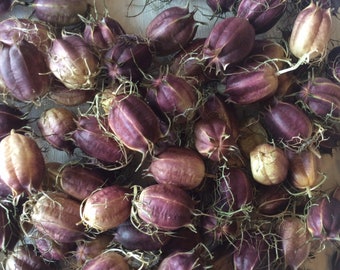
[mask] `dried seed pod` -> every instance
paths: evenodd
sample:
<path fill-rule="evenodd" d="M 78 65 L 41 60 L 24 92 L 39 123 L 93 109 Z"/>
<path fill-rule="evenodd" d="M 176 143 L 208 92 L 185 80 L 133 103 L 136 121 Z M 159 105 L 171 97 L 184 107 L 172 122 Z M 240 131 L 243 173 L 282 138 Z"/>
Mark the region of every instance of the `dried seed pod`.
<path fill-rule="evenodd" d="M 82 269 L 86 270 L 107 269 L 128 270 L 130 269 L 129 265 L 126 259 L 121 255 L 116 252 L 108 250 L 104 252 L 90 260 L 86 262 Z"/>
<path fill-rule="evenodd" d="M 311 1 L 309 6 L 299 12 L 295 20 L 289 41 L 289 49 L 293 55 L 300 59 L 309 61 L 325 55 L 328 43 L 330 39 L 332 22 L 330 8 L 325 9 Z"/>
<path fill-rule="evenodd" d="M 37 125 L 41 133 L 46 140 L 56 149 L 65 151 L 70 154 L 72 153 L 75 147 L 72 141 L 67 138 L 70 133 L 74 131 L 77 127 L 75 121 L 75 116 L 73 112 L 69 110 L 62 107 L 53 107 L 55 108 L 48 109 L 43 112 L 37 121 Z"/>
<path fill-rule="evenodd" d="M 289 162 L 285 152 L 281 149 L 267 143 L 258 145 L 254 150 L 250 151 L 250 163 L 252 175 L 255 180 L 260 183 L 264 185 L 274 185 L 283 182 L 286 178 L 288 172 Z"/>
<path fill-rule="evenodd" d="M 84 200 L 92 193 L 99 188 L 104 185 L 104 181 L 101 176 L 98 175 L 95 171 L 83 166 L 79 165 L 67 165 L 62 167 L 58 173 L 57 178 L 58 187 L 65 193 L 80 201 Z"/>
<path fill-rule="evenodd" d="M 238 4 L 237 16 L 243 18 L 248 19 L 253 26 L 255 30 L 256 34 L 258 34 L 266 32 L 272 28 L 284 14 L 287 4 L 287 0 L 243 0 Z"/>
<path fill-rule="evenodd" d="M 299 97 L 311 112 L 313 112 L 315 115 L 327 120 L 340 121 L 340 85 L 335 83 L 328 79 L 323 77 L 317 77 L 310 80 L 304 85 L 302 87 L 298 95 Z"/>
<path fill-rule="evenodd" d="M 187 45 L 195 36 L 198 25 L 194 18 L 194 14 L 196 13 L 196 10 L 190 12 L 188 8 L 183 8 L 176 6 L 165 9 L 159 13 L 148 25 L 146 29 L 146 37 L 150 40 L 151 46 L 154 51 L 157 55 L 168 55 L 174 53 Z"/>
<path fill-rule="evenodd" d="M 268 64 L 262 64 L 257 67 L 253 67 L 253 63 L 249 65 L 243 66 L 237 69 L 232 73 L 226 77 L 225 81 L 226 87 L 222 94 L 227 97 L 228 101 L 238 104 L 245 105 L 261 101 L 273 96 L 278 88 L 278 77 L 276 73 L 276 69 L 272 65 Z"/>
<path fill-rule="evenodd" d="M 61 26 L 59 27 L 71 25 L 81 22 L 81 19 L 79 15 L 85 17 L 88 10 L 88 2 L 84 0 L 36 0 L 30 5 L 33 7 L 35 16 L 40 20 L 47 22 L 55 26 Z"/>
<path fill-rule="evenodd" d="M 20 101 L 28 102 L 36 100 L 46 94 L 49 90 L 50 82 L 49 70 L 45 60 L 44 54 L 38 50 L 36 46 L 23 40 L 19 43 L 16 43 L 10 46 L 4 44 L 0 50 L 0 75 L 9 93 L 14 97 Z"/>
<path fill-rule="evenodd" d="M 94 192 L 89 196 L 82 202 L 81 215 L 82 222 L 87 226 L 101 232 L 114 228 L 118 226 L 128 219 L 130 215 L 131 205 L 131 201 L 129 197 L 128 191 L 124 188 L 117 185 L 113 185 L 111 186 L 105 187 Z"/>
<path fill-rule="evenodd" d="M 118 80 L 118 81 L 122 79 L 129 80 L 133 82 L 137 82 L 143 78 L 143 73 L 147 71 L 151 65 L 152 61 L 152 55 L 148 43 L 143 39 L 139 36 L 131 34 L 123 34 L 118 37 L 116 42 L 106 53 L 104 57 L 104 61 L 108 71 L 109 76 L 114 80 Z"/>
<path fill-rule="evenodd" d="M 252 25 L 246 19 L 238 17 L 229 17 L 217 23 L 210 32 L 205 42 L 202 50 L 203 56 L 208 62 L 208 67 L 216 67 L 216 72 L 225 71 L 228 66 L 239 62 L 245 58 L 250 52 L 253 46 L 255 39 L 255 31 Z"/>
<path fill-rule="evenodd" d="M 282 246 L 285 262 L 285 266 L 294 269 L 298 269 L 304 262 L 308 257 L 311 247 L 311 236 L 308 231 L 304 222 L 300 218 L 296 217 L 285 217 L 279 224 L 277 230 L 282 242 Z"/>
<path fill-rule="evenodd" d="M 15 107 L 0 103 L 0 140 L 9 134 L 12 129 L 16 130 L 21 128 L 21 127 L 25 126 L 28 121 L 25 117 L 23 112 L 19 109 Z"/>
<path fill-rule="evenodd" d="M 116 43 L 119 35 L 127 34 L 119 22 L 112 18 L 108 16 L 104 16 L 101 20 L 95 20 L 94 22 L 90 22 L 86 24 L 83 32 L 83 36 L 86 43 L 98 50 L 107 50 Z"/>
<path fill-rule="evenodd" d="M 224 13 L 230 11 L 235 2 L 235 0 L 206 0 L 206 3 L 214 13 L 215 14 L 219 14 Z"/>
<path fill-rule="evenodd" d="M 74 141 L 75 145 L 79 148 L 90 157 L 91 157 L 108 164 L 121 164 L 123 167 L 127 162 L 127 153 L 125 148 L 115 137 L 109 136 L 105 133 L 105 129 L 108 128 L 107 117 L 98 118 L 92 114 L 87 116 L 80 116 L 77 122 L 77 128 L 71 135 Z"/>
<path fill-rule="evenodd" d="M 175 230 L 187 226 L 191 226 L 192 213 L 194 209 L 194 203 L 189 194 L 182 189 L 174 185 L 160 184 L 153 184 L 143 189 L 134 202 L 139 218 L 145 222 L 159 229 L 167 231 Z"/>
<path fill-rule="evenodd" d="M 97 57 L 94 53 L 81 37 L 77 35 L 64 35 L 61 37 L 53 40 L 48 56 L 48 64 L 51 71 L 57 79 L 58 78 L 68 89 L 93 89 L 95 85 L 97 76 L 99 72 L 99 61 Z"/>
<path fill-rule="evenodd" d="M 34 139 L 24 135 L 16 133 L 13 131 L 0 142 L 0 178 L 11 188 L 14 195 L 18 195 L 26 191 L 31 193 L 40 189 L 45 173 L 45 164 L 44 157 L 41 150 Z"/>
<path fill-rule="evenodd" d="M 189 148 L 179 147 L 169 147 L 159 154 L 153 158 L 148 169 L 148 173 L 159 183 L 166 184 L 172 184 L 184 189 L 193 189 L 199 186 L 202 182 L 205 176 L 205 165 L 202 159 L 199 154 L 195 151 Z"/>
<path fill-rule="evenodd" d="M 111 106 L 108 117 L 109 126 L 113 132 L 124 145 L 131 150 L 141 152 L 145 156 L 147 152 L 152 151 L 154 145 L 161 137 L 160 122 L 156 115 L 144 100 L 136 95 L 132 94 L 128 95 L 122 94 L 114 97 Z"/>
<path fill-rule="evenodd" d="M 85 237 L 84 228 L 82 224 L 80 224 L 81 217 L 80 216 L 80 203 L 73 199 L 69 198 L 66 194 L 58 192 L 46 192 L 42 193 L 39 193 L 36 198 L 28 201 L 24 204 L 24 210 L 28 215 L 29 219 L 28 222 L 32 224 L 38 231 L 54 240 L 54 241 L 62 243 L 72 243 Z M 25 219 L 25 215 L 21 218 Z M 24 223 L 27 220 L 23 220 Z"/>
<path fill-rule="evenodd" d="M 260 214 L 269 215 L 269 216 L 273 215 L 277 215 L 284 212 L 289 204 L 290 200 L 290 195 L 285 188 L 280 185 L 273 185 L 271 186 L 262 186 L 256 189 L 257 192 L 255 197 L 256 209 Z"/>

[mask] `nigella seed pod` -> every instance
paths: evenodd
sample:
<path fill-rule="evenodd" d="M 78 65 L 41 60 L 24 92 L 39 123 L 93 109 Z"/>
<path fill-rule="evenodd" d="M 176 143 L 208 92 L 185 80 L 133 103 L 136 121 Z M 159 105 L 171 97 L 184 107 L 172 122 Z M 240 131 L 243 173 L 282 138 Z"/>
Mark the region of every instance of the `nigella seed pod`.
<path fill-rule="evenodd" d="M 231 64 L 237 63 L 244 59 L 250 52 L 253 46 L 255 39 L 255 31 L 252 25 L 246 19 L 238 17 L 230 17 L 224 19 L 215 25 L 207 37 L 202 50 L 204 60 L 206 58 L 208 67 L 216 68 L 216 73 L 223 71 Z"/>
<path fill-rule="evenodd" d="M 63 150 L 70 154 L 72 153 L 75 147 L 72 141 L 68 140 L 67 136 L 77 128 L 75 121 L 75 116 L 73 112 L 67 109 L 60 107 L 54 107 L 43 112 L 37 121 L 37 125 L 41 133 L 46 140 L 54 147 L 59 150 Z"/>
<path fill-rule="evenodd" d="M 284 14 L 287 4 L 287 0 L 242 0 L 239 5 L 236 16 L 244 18 L 249 20 L 249 21 L 253 26 L 255 30 L 256 34 L 258 34 L 266 32 L 272 28 Z"/>
<path fill-rule="evenodd" d="M 40 189 L 45 173 L 45 164 L 44 157 L 41 150 L 33 138 L 11 131 L 11 133 L 4 138 L 0 143 L 0 178 L 12 189 L 13 195 L 19 195 L 24 192 L 32 193 Z"/>
<path fill-rule="evenodd" d="M 292 54 L 296 57 L 303 60 L 309 61 L 325 55 L 328 43 L 330 39 L 331 31 L 332 20 L 331 15 L 330 8 L 326 9 L 323 8 L 311 1 L 309 6 L 299 12 L 295 20 L 289 41 L 289 48 Z"/>
<path fill-rule="evenodd" d="M 252 67 L 254 65 L 250 64 L 238 68 L 232 73 L 225 78 L 224 82 L 226 85 L 226 87 L 222 94 L 227 97 L 227 100 L 236 104 L 245 105 L 265 100 L 274 95 L 278 87 L 278 77 L 276 73 L 276 69 L 272 65 L 268 64 L 263 64 L 257 67 Z"/>
<path fill-rule="evenodd" d="M 340 85 L 335 83 L 328 79 L 323 77 L 317 77 L 310 80 L 303 86 L 298 95 L 299 97 L 311 112 L 320 117 L 327 120 L 340 121 Z"/>
<path fill-rule="evenodd" d="M 119 35 L 116 42 L 106 53 L 104 57 L 105 64 L 107 68 L 109 76 L 114 80 L 118 80 L 123 78 L 131 81 L 136 82 L 143 78 L 143 72 L 146 72 L 151 65 L 152 61 L 152 55 L 149 46 L 145 40 L 140 37 L 136 35 L 130 34 Z"/>
<path fill-rule="evenodd" d="M 283 150 L 275 146 L 271 145 L 267 143 L 263 143 L 254 148 L 250 153 L 250 165 L 253 178 L 258 182 L 264 185 L 275 185 L 280 183 L 284 181 L 288 173 L 289 163 L 287 156 Z"/>
<path fill-rule="evenodd" d="M 93 22 L 86 24 L 83 32 L 83 36 L 86 43 L 95 48 L 101 50 L 107 50 L 116 43 L 119 35 L 127 34 L 123 28 L 118 21 L 108 16 L 104 16 L 101 20 L 97 20 Z"/>
<path fill-rule="evenodd" d="M 182 189 L 174 185 L 164 184 L 153 184 L 143 189 L 134 201 L 134 202 L 139 218 L 145 222 L 159 229 L 167 231 L 175 230 L 187 226 L 192 226 L 191 221 L 195 203 L 188 193 Z"/>
<path fill-rule="evenodd" d="M 151 176 L 159 183 L 166 184 L 172 184 L 184 189 L 193 189 L 199 186 L 202 182 L 204 178 L 205 174 L 205 166 L 204 162 L 200 156 L 197 152 L 189 148 L 179 147 L 169 147 L 162 152 L 158 155 L 153 158 L 150 164 L 148 171 Z"/>
<path fill-rule="evenodd" d="M 51 71 L 64 85 L 70 89 L 90 89 L 95 86 L 97 74 L 99 73 L 99 61 L 95 54 L 80 36 L 76 35 L 66 35 L 53 40 L 48 56 L 48 64 Z"/>
<path fill-rule="evenodd" d="M 310 119 L 308 117 L 302 110 L 295 105 L 287 102 L 282 101 L 278 101 L 273 105 L 268 108 L 264 113 L 262 118 L 263 126 L 272 137 L 278 142 L 282 142 L 291 146 L 296 146 L 297 148 L 306 147 L 302 145 L 302 141 L 307 141 L 311 138 L 313 130 L 313 126 Z"/>
<path fill-rule="evenodd" d="M 183 78 L 169 73 L 164 75 L 160 75 L 159 78 L 153 80 L 152 85 L 148 90 L 149 97 L 156 102 L 160 110 L 168 115 L 172 118 L 174 122 L 181 123 L 186 122 L 193 118 L 198 101 L 198 91 L 188 82 Z"/>
<path fill-rule="evenodd" d="M 152 48 L 157 55 L 168 55 L 174 53 L 187 45 L 194 37 L 196 33 L 197 27 L 197 23 L 194 18 L 195 11 L 190 12 L 188 8 L 183 8 L 175 6 L 166 9 L 160 13 L 151 21 L 147 27 L 146 31 L 146 35 L 150 42 Z"/>
<path fill-rule="evenodd" d="M 206 3 L 214 13 L 215 14 L 219 14 L 224 13 L 230 11 L 231 7 L 234 5 L 235 1 L 236 0 L 206 0 Z"/>
<path fill-rule="evenodd" d="M 71 135 L 73 139 L 76 146 L 81 149 L 84 153 L 93 158 L 108 164 L 121 164 L 123 167 L 127 162 L 127 155 L 125 147 L 115 138 L 107 135 L 103 127 L 108 129 L 107 117 L 98 118 L 92 114 L 87 116 L 80 116 L 77 122 L 77 127 L 75 131 Z"/>
<path fill-rule="evenodd" d="M 25 126 L 28 121 L 25 117 L 23 113 L 18 108 L 4 104 L 0 103 L 0 140 L 9 134 L 12 129 L 16 130 L 21 128 Z"/>
<path fill-rule="evenodd" d="M 82 267 L 83 270 L 87 270 L 106 269 L 128 270 L 130 269 L 129 263 L 128 265 L 127 259 L 118 253 L 113 251 L 108 250 L 91 259 L 87 261 L 86 262 Z"/>
<path fill-rule="evenodd" d="M 256 202 L 256 210 L 261 214 L 265 215 L 274 216 L 284 212 L 287 208 L 289 204 L 291 197 L 287 190 L 281 185 L 273 185 L 271 186 L 261 186 L 256 189 L 255 204 Z"/>
<path fill-rule="evenodd" d="M 35 16 L 40 20 L 44 21 L 51 24 L 55 26 L 61 26 L 59 27 L 71 25 L 81 22 L 81 19 L 79 15 L 85 17 L 88 10 L 88 4 L 86 0 L 36 0 L 30 5 L 33 7 Z"/>
<path fill-rule="evenodd" d="M 122 143 L 128 148 L 134 151 L 137 151 L 143 154 L 143 158 L 150 151 L 152 151 L 155 143 L 163 136 L 160 127 L 160 122 L 157 116 L 143 99 L 134 94 L 127 95 L 125 94 L 121 94 L 114 97 L 112 101 L 108 116 L 109 127 L 119 140 Z"/>
<path fill-rule="evenodd" d="M 4 44 L 0 50 L 0 75 L 9 93 L 14 97 L 20 101 L 27 102 L 36 100 L 45 95 L 48 91 L 50 83 L 49 69 L 45 61 L 45 57 L 43 53 L 37 49 L 37 47 L 24 40 L 19 43 L 16 43 L 10 46 Z"/>

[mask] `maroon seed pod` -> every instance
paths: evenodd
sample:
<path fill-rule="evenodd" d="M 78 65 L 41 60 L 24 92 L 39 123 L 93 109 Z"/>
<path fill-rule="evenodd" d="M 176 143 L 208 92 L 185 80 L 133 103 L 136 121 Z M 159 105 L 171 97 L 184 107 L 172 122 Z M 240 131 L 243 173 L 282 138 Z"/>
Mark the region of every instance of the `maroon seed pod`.
<path fill-rule="evenodd" d="M 52 41 L 50 35 L 51 31 L 50 27 L 46 23 L 36 20 L 32 20 L 24 18 L 20 18 L 10 17 L 0 22 L 0 41 L 7 45 L 13 45 L 16 43 L 20 43 L 23 39 L 34 45 L 43 53 L 47 53 L 51 45 Z"/>
<path fill-rule="evenodd" d="M 329 197 L 323 197 L 317 200 L 317 202 L 311 206 L 308 210 L 307 217 L 307 227 L 312 236 L 319 239 L 323 240 L 332 239 L 338 239 L 340 234 L 340 218 L 338 214 L 338 210 L 340 206 L 339 187 L 336 187 L 333 193 L 331 193 Z"/>
<path fill-rule="evenodd" d="M 161 75 L 159 78 L 152 80 L 152 86 L 148 90 L 148 94 L 157 104 L 160 110 L 165 113 L 169 115 L 173 120 L 175 122 L 181 123 L 186 122 L 193 118 L 198 101 L 198 93 L 196 89 L 184 78 L 179 77 L 175 75 L 169 73 L 165 75 Z"/>
<path fill-rule="evenodd" d="M 35 141 L 29 137 L 12 131 L 12 132 L 3 139 L 0 143 L 0 177 L 12 190 L 14 196 L 19 195 L 23 192 L 31 193 L 40 189 L 45 175 L 45 164 L 44 157 L 41 150 Z"/>
<path fill-rule="evenodd" d="M 81 221 L 80 212 L 80 203 L 77 201 L 68 197 L 64 193 L 54 192 L 45 192 L 38 194 L 36 201 L 35 199 L 27 201 L 24 205 L 24 211 L 28 211 L 30 220 L 29 221 L 39 232 L 57 242 L 64 243 L 72 243 L 75 241 L 83 239 L 85 235 L 83 225 L 79 222 Z"/>
<path fill-rule="evenodd" d="M 84 0 L 35 0 L 31 5 L 34 10 L 34 15 L 40 20 L 51 24 L 55 26 L 61 26 L 59 27 L 66 26 L 75 24 L 81 22 L 81 19 L 79 15 L 85 17 L 88 10 L 88 2 Z"/>
<path fill-rule="evenodd" d="M 43 112 L 37 121 L 37 125 L 41 133 L 46 140 L 55 148 L 59 150 L 65 151 L 70 154 L 72 153 L 75 147 L 72 141 L 68 139 L 68 135 L 72 132 L 77 128 L 75 121 L 75 116 L 73 112 L 69 110 L 62 107 L 54 107 Z"/>
<path fill-rule="evenodd" d="M 166 9 L 157 15 L 148 25 L 146 29 L 146 36 L 149 40 L 152 48 L 157 55 L 168 55 L 176 52 L 187 45 L 195 36 L 198 25 L 194 18 L 194 14 L 196 13 L 196 10 L 190 12 L 188 8 L 183 8 L 177 6 Z"/>
<path fill-rule="evenodd" d="M 326 71 L 327 77 L 336 82 L 340 83 L 340 46 L 337 46 L 335 47 L 329 51 L 326 61 Z"/>
<path fill-rule="evenodd" d="M 243 169 L 235 168 L 229 168 L 227 172 L 222 175 L 218 182 L 218 191 L 219 197 L 217 203 L 218 208 L 225 212 L 242 210 L 246 205 L 252 202 L 254 196 L 253 193 L 253 187 L 248 176 Z"/>
<path fill-rule="evenodd" d="M 103 253 L 109 246 L 112 240 L 112 235 L 108 234 L 98 234 L 100 235 L 96 235 L 94 239 L 86 240 L 77 242 L 77 247 L 75 251 L 75 254 L 77 266 L 82 267 L 86 261 L 90 260 Z"/>
<path fill-rule="evenodd" d="M 139 218 L 145 222 L 159 229 L 167 231 L 175 230 L 181 228 L 181 227 L 192 226 L 191 222 L 192 214 L 195 204 L 190 195 L 180 188 L 174 185 L 160 184 L 154 184 L 143 189 L 136 200 L 134 202 Z"/>
<path fill-rule="evenodd" d="M 90 157 L 97 159 L 100 161 L 111 164 L 116 164 L 120 163 L 125 164 L 127 161 L 126 151 L 124 146 L 113 137 L 106 135 L 105 130 L 101 128 L 102 124 L 106 129 L 107 123 L 107 118 L 98 118 L 92 115 L 86 116 L 80 116 L 77 122 L 77 128 L 71 135 L 74 141 L 75 145 L 79 148 L 86 154 Z"/>
<path fill-rule="evenodd" d="M 225 13 L 231 10 L 231 7 L 235 4 L 235 0 L 206 0 L 206 3 L 214 13 L 214 14 L 218 14 Z"/>
<path fill-rule="evenodd" d="M 53 40 L 48 56 L 48 64 L 51 71 L 57 79 L 59 79 L 68 89 L 85 89 L 83 90 L 91 89 L 95 86 L 97 74 L 99 73 L 99 61 L 97 57 L 94 53 L 81 37 L 77 35 L 65 35 L 61 37 Z"/>
<path fill-rule="evenodd" d="M 209 34 L 205 42 L 202 50 L 204 59 L 208 60 L 208 67 L 216 67 L 216 72 L 225 71 L 228 66 L 239 62 L 245 58 L 250 52 L 253 46 L 255 39 L 255 32 L 253 26 L 246 19 L 238 17 L 231 17 L 224 19 L 215 25 Z"/>
<path fill-rule="evenodd" d="M 262 119 L 264 127 L 272 136 L 276 141 L 282 141 L 286 144 L 292 144 L 290 145 L 298 144 L 298 147 L 302 147 L 301 140 L 306 140 L 310 139 L 312 135 L 313 129 L 311 121 L 305 113 L 299 108 L 295 105 L 287 102 L 279 101 L 274 104 L 275 105 L 270 106 L 267 110 L 263 115 Z"/>
<path fill-rule="evenodd" d="M 272 216 L 270 215 L 276 215 L 284 212 L 288 205 L 290 200 L 290 194 L 280 185 L 264 186 L 264 185 L 257 188 L 257 192 L 254 200 L 256 205 L 256 209 L 260 214 Z"/>
<path fill-rule="evenodd" d="M 266 32 L 272 28 L 284 14 L 287 4 L 287 0 L 242 0 L 239 5 L 237 12 L 237 16 L 247 19 L 253 26 L 255 30 L 256 34 L 258 34 Z"/>
<path fill-rule="evenodd" d="M 86 43 L 95 48 L 101 50 L 106 50 L 113 46 L 117 41 L 119 35 L 126 34 L 125 31 L 118 21 L 108 16 L 104 16 L 101 20 L 97 20 L 93 22 L 86 24 L 83 32 L 83 36 Z"/>
<path fill-rule="evenodd" d="M 111 186 L 105 187 L 94 192 L 89 196 L 82 202 L 81 213 L 82 221 L 86 227 L 92 228 L 100 232 L 103 232 L 118 226 L 122 223 L 127 220 L 130 215 L 131 209 L 131 201 L 129 197 L 128 191 L 124 188 L 117 185 L 113 185 Z"/>
<path fill-rule="evenodd" d="M 304 222 L 300 218 L 296 217 L 286 217 L 278 224 L 278 234 L 280 238 L 282 245 L 283 252 L 285 261 L 285 266 L 294 269 L 298 269 L 305 261 L 308 257 L 310 253 L 311 245 L 311 236 L 308 231 Z"/>
<path fill-rule="evenodd" d="M 238 150 L 238 148 L 234 137 L 233 137 L 231 128 L 222 120 L 218 118 L 213 117 L 209 119 L 199 119 L 194 125 L 194 142 L 196 150 L 203 156 L 213 161 L 219 162 L 225 160 L 227 160 L 229 156 L 233 155 L 234 152 Z"/>
<path fill-rule="evenodd" d="M 152 61 L 152 55 L 149 46 L 145 40 L 140 37 L 136 35 L 129 34 L 125 34 L 119 36 L 116 43 L 107 51 L 104 57 L 104 61 L 108 71 L 109 76 L 114 80 L 124 79 L 129 80 L 133 82 L 137 82 L 143 78 L 143 73 L 147 71 L 151 65 Z"/>
<path fill-rule="evenodd" d="M 25 126 L 28 121 L 25 118 L 24 113 L 19 109 L 15 107 L 0 103 L 0 140 L 9 134 L 12 129 L 16 130 L 21 128 Z"/>
<path fill-rule="evenodd" d="M 164 184 L 172 184 L 184 189 L 193 189 L 199 186 L 202 182 L 205 176 L 205 165 L 203 160 L 197 152 L 189 148 L 179 147 L 169 147 L 159 154 L 153 158 L 148 169 L 148 173 L 159 183 Z"/>
<path fill-rule="evenodd" d="M 114 234 L 114 241 L 118 242 L 125 248 L 131 250 L 154 251 L 159 250 L 169 240 L 169 236 L 165 234 L 160 232 L 156 232 L 155 234 L 151 235 L 145 233 L 139 230 L 132 224 L 130 220 L 128 220 L 118 226 Z"/>
<path fill-rule="evenodd" d="M 21 269 L 26 270 L 30 269 L 39 270 L 50 270 L 55 269 L 52 264 L 46 264 L 42 257 L 35 253 L 33 245 L 19 245 L 17 248 L 6 257 L 4 265 L 6 270 L 10 270 Z"/>
<path fill-rule="evenodd" d="M 19 101 L 28 102 L 35 100 L 45 95 L 49 91 L 50 81 L 49 70 L 46 63 L 44 54 L 40 51 L 34 45 L 24 40 L 19 43 L 16 43 L 10 46 L 4 45 L 0 51 L 0 75 L 9 93 Z"/>
<path fill-rule="evenodd" d="M 263 64 L 257 67 L 253 67 L 253 65 L 249 65 L 243 66 L 237 69 L 232 73 L 225 78 L 224 82 L 226 87 L 222 94 L 227 97 L 227 101 L 242 105 L 246 105 L 265 100 L 274 95 L 278 87 L 278 77 L 276 74 L 276 69 L 271 65 L 267 64 Z"/>
<path fill-rule="evenodd" d="M 58 187 L 65 193 L 80 201 L 82 201 L 88 197 L 92 193 L 99 188 L 104 185 L 104 181 L 101 176 L 97 173 L 89 168 L 79 165 L 67 165 L 63 167 L 58 173 L 57 178 Z"/>
<path fill-rule="evenodd" d="M 121 270 L 129 270 L 130 268 L 128 263 L 126 259 L 121 255 L 113 251 L 108 250 L 104 252 L 92 259 L 86 262 L 82 269 L 85 270 L 108 269 Z"/>
<path fill-rule="evenodd" d="M 304 85 L 302 87 L 298 95 L 299 97 L 311 112 L 320 117 L 324 119 L 329 120 L 340 121 L 340 85 L 335 83 L 328 79 L 323 77 L 317 77 L 310 80 Z"/>
<path fill-rule="evenodd" d="M 154 145 L 161 137 L 160 122 L 156 115 L 144 100 L 133 94 L 128 95 L 122 94 L 114 97 L 109 111 L 108 120 L 109 125 L 112 131 L 125 146 L 131 150 L 140 152 L 145 156 L 147 152 L 152 151 Z"/>
<path fill-rule="evenodd" d="M 202 57 L 201 51 L 205 41 L 205 38 L 197 38 L 192 40 L 189 44 L 176 54 L 172 59 L 170 64 L 169 69 L 171 73 L 177 76 L 185 78 L 190 84 L 195 86 L 204 84 L 208 80 L 204 68 L 204 64 L 201 59 Z"/>

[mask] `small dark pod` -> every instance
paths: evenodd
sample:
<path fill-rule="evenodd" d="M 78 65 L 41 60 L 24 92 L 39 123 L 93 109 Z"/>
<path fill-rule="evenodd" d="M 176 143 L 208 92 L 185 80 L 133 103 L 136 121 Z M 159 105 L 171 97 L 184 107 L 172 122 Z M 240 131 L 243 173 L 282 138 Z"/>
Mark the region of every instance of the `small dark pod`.
<path fill-rule="evenodd" d="M 25 119 L 24 114 L 21 110 L 15 107 L 0 103 L 0 140 L 10 133 L 11 129 L 19 129 L 25 126 L 28 121 Z"/>
<path fill-rule="evenodd" d="M 215 14 L 219 14 L 224 13 L 230 11 L 232 7 L 235 3 L 237 1 L 233 0 L 206 0 L 206 3 L 211 9 L 214 13 Z"/>

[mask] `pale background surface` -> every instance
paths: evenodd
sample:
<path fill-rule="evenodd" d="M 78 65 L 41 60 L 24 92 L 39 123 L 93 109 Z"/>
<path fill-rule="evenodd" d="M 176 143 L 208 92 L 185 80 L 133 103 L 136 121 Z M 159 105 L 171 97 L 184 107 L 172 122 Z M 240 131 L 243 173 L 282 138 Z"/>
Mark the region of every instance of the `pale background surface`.
<path fill-rule="evenodd" d="M 205 37 L 211 28 L 214 22 L 207 19 L 210 16 L 203 16 L 211 13 L 210 9 L 205 6 L 205 0 L 173 0 L 170 4 L 157 0 L 149 0 L 149 2 L 154 2 L 145 9 L 141 15 L 132 16 L 142 11 L 145 1 L 139 0 L 134 0 L 131 4 L 130 0 L 89 0 L 88 3 L 97 5 L 97 11 L 100 17 L 105 9 L 109 12 L 109 15 L 120 23 L 127 33 L 132 33 L 144 35 L 146 26 L 160 11 L 159 6 L 162 9 L 166 8 L 172 5 L 186 6 L 189 2 L 190 7 L 198 6 L 200 11 L 196 14 L 195 18 L 199 21 L 205 22 L 205 24 L 199 26 L 197 36 Z M 340 183 L 340 151 L 337 151 L 333 157 L 329 156 L 324 156 L 322 159 L 322 163 L 321 170 L 329 177 L 324 188 L 329 189 Z M 324 252 L 319 254 L 316 259 L 309 260 L 302 269 L 311 270 L 331 270 L 328 263 L 329 255 L 333 253 L 333 249 L 327 248 Z M 48 161 L 57 161 L 62 162 L 68 158 L 66 154 L 60 151 L 50 149 L 45 156 Z M 333 38 L 340 41 L 340 24 L 339 19 L 334 18 L 333 31 Z M 18 7 L 12 13 L 18 16 L 23 17 L 27 16 L 28 12 L 26 8 Z M 272 31 L 267 35 L 270 37 L 276 37 L 280 33 Z M 43 108 L 41 108 L 36 111 L 37 117 Z M 51 104 L 46 104 L 45 108 Z"/>

